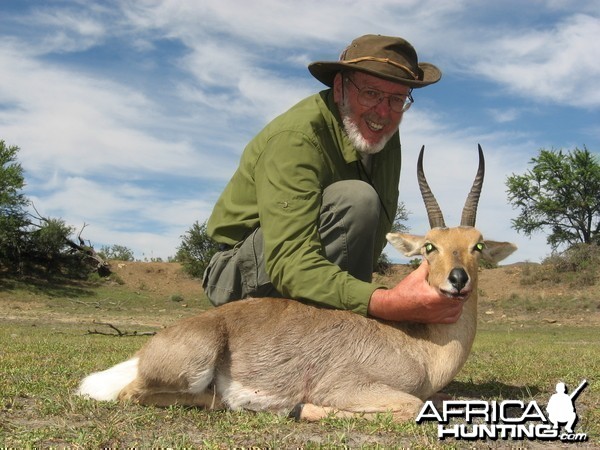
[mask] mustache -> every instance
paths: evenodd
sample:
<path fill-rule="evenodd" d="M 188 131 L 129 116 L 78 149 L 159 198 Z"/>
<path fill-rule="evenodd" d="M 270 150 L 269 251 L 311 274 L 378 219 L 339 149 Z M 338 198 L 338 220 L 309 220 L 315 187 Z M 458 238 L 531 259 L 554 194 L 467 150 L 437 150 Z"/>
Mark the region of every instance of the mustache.
<path fill-rule="evenodd" d="M 364 119 L 368 121 L 376 123 L 385 127 L 386 126 L 390 125 L 391 121 L 391 119 L 387 118 L 383 118 L 376 113 L 374 112 L 369 112 L 364 115 Z"/>

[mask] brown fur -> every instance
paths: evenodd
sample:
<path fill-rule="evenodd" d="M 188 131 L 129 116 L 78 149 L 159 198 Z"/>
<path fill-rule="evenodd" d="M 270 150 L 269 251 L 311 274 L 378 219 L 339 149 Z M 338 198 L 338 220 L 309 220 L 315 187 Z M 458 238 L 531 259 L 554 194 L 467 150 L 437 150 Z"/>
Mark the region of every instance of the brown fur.
<path fill-rule="evenodd" d="M 469 277 L 467 298 L 460 319 L 453 325 L 435 325 L 390 323 L 361 316 L 347 311 L 324 309 L 287 299 L 259 298 L 237 301 L 178 322 L 157 334 L 135 355 L 139 359 L 136 379 L 121 390 L 119 399 L 163 406 L 181 404 L 215 408 L 240 408 L 288 413 L 301 403 L 300 418 L 315 421 L 329 414 L 343 416 L 391 411 L 396 420 L 405 420 L 415 416 L 423 402 L 451 381 L 467 359 L 475 335 L 477 310 L 477 279 L 479 252 L 473 249 L 482 241 L 480 232 L 467 226 L 448 229 L 433 229 L 424 237 L 395 234 L 387 236 L 392 243 L 409 255 L 420 254 L 426 241 L 434 244 L 437 250 L 426 256 L 430 263 L 429 284 L 446 290 L 449 271 L 458 267 L 463 267 Z M 513 244 L 488 242 L 484 255 L 498 261 L 514 250 Z"/>

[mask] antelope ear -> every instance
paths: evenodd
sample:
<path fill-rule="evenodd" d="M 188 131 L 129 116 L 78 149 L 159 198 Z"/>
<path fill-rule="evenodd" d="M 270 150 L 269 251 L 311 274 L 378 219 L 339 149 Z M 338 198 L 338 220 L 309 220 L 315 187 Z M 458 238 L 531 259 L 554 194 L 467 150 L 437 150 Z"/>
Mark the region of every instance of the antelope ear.
<path fill-rule="evenodd" d="M 400 252 L 406 256 L 410 256 L 421 255 L 421 250 L 425 242 L 424 236 L 420 236 L 402 233 L 388 233 L 386 236 L 387 240 Z"/>
<path fill-rule="evenodd" d="M 517 246 L 511 243 L 507 242 L 501 242 L 485 240 L 485 247 L 482 254 L 483 258 L 491 262 L 496 263 L 504 259 L 510 255 L 516 250 L 517 250 Z"/>

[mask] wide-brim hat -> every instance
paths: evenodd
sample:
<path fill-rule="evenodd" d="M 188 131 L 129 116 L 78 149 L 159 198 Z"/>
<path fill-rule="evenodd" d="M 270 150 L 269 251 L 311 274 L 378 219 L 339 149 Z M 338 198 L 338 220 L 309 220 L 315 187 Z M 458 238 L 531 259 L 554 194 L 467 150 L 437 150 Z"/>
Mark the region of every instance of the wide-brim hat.
<path fill-rule="evenodd" d="M 364 35 L 354 40 L 341 54 L 339 61 L 319 61 L 309 64 L 308 69 L 313 76 L 327 86 L 332 87 L 335 76 L 339 71 L 353 70 L 358 71 L 415 88 L 420 88 L 438 82 L 441 77 L 441 72 L 435 65 L 425 62 L 419 63 L 416 51 L 412 45 L 402 38 L 377 35 Z"/>

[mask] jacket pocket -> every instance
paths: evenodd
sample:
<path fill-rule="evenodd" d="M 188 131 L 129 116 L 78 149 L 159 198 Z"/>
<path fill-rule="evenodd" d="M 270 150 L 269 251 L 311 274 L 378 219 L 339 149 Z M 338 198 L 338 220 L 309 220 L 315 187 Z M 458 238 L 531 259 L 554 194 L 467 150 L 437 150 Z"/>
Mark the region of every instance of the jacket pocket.
<path fill-rule="evenodd" d="M 236 248 L 216 253 L 211 259 L 203 275 L 203 287 L 206 294 L 212 304 L 218 306 L 234 300 L 243 299 L 241 275 L 238 266 L 235 262 L 236 252 Z"/>

